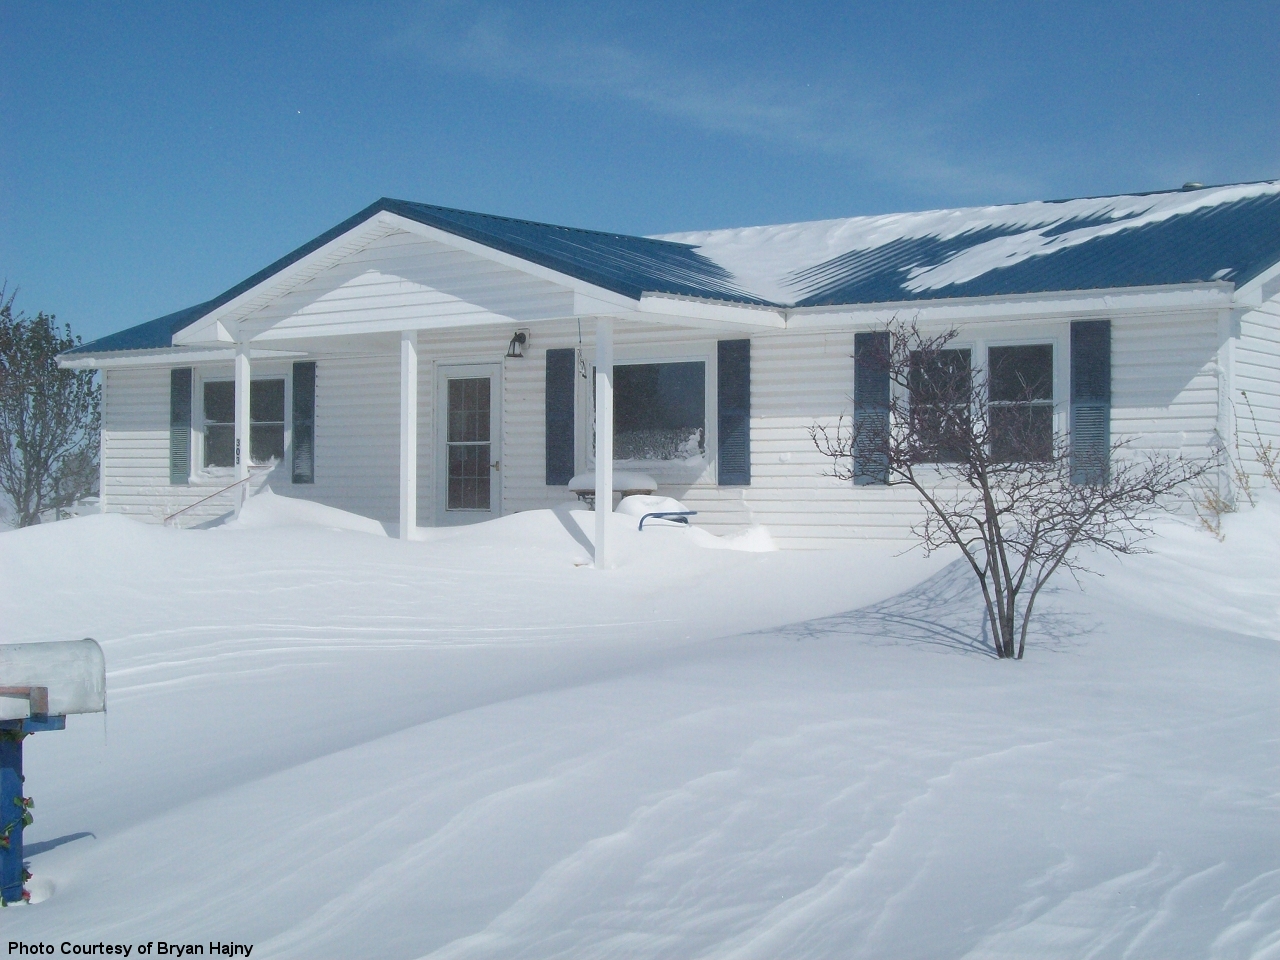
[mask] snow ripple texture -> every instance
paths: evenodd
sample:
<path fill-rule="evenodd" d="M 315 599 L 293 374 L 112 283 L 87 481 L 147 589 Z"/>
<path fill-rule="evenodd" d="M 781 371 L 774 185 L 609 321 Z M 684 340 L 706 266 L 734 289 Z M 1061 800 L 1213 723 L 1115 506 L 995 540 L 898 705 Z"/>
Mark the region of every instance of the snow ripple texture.
<path fill-rule="evenodd" d="M 994 661 L 974 590 L 960 566 L 868 546 L 819 554 L 715 551 L 679 528 L 636 531 L 618 517 L 619 567 L 605 572 L 582 566 L 590 520 L 535 512 L 407 543 L 297 518 L 274 524 L 268 499 L 240 524 L 199 531 L 162 530 L 106 515 L 0 535 L 1 614 L 11 641 L 97 636 L 109 657 L 109 716 L 28 740 L 27 785 L 39 804 L 28 838 L 40 903 L 4 912 L 5 940 L 253 942 L 255 957 L 518 958 L 1009 958 L 1280 957 L 1280 772 L 1277 765 L 1280 511 L 1274 503 L 1229 520 L 1225 543 L 1175 522 L 1162 524 L 1152 555 L 1097 565 L 1104 576 L 1058 587 L 1022 664 Z"/>

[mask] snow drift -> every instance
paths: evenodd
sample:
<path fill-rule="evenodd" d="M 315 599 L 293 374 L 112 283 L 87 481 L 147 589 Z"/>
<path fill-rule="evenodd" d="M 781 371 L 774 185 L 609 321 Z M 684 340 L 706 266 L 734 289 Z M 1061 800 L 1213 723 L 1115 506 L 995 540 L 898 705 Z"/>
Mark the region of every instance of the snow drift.
<path fill-rule="evenodd" d="M 108 514 L 0 536 L 1 613 L 11 642 L 96 636 L 108 655 L 109 727 L 89 719 L 28 741 L 27 787 L 38 801 L 28 839 L 37 904 L 4 912 L 6 941 L 249 942 L 255 957 L 1280 957 L 1280 856 L 1276 855 L 1280 511 L 1272 504 L 1230 519 L 1224 544 L 1174 520 L 1161 525 L 1152 555 L 1098 563 L 1106 577 L 1063 583 L 1047 602 L 1024 663 L 995 662 L 981 626 L 981 606 L 962 567 L 869 547 L 812 554 L 704 549 L 694 531 L 619 523 L 618 569 L 588 568 L 590 524 L 576 511 L 526 513 L 408 543 L 361 531 L 359 522 L 263 499 L 236 524 L 199 532 L 148 527 Z"/>

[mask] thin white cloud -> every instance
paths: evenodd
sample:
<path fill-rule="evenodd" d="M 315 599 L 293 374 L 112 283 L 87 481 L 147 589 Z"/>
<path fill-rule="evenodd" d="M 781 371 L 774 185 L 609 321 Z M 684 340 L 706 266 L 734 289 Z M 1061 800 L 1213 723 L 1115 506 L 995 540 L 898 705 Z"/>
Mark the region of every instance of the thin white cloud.
<path fill-rule="evenodd" d="M 944 189 L 948 194 L 979 192 L 1026 193 L 1032 184 L 949 159 L 946 123 L 929 119 L 928 110 L 895 105 L 887 92 L 852 76 L 839 88 L 762 74 L 748 77 L 716 63 L 678 61 L 659 52 L 643 50 L 562 20 L 537 22 L 502 6 L 464 4 L 439 0 L 417 7 L 417 22 L 399 33 L 392 45 L 420 56 L 433 68 L 556 91 L 581 99 L 628 103 L 656 115 L 677 119 L 703 131 L 753 139 L 794 151 L 824 153 L 851 161 L 851 177 L 860 174 L 926 189 Z"/>

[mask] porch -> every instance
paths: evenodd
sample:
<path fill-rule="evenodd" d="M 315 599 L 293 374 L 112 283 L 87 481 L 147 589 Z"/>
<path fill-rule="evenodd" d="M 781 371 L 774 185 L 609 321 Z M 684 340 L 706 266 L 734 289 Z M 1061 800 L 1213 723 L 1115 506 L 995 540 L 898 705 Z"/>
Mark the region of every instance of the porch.
<path fill-rule="evenodd" d="M 493 325 L 274 342 L 267 348 L 245 343 L 169 374 L 189 378 L 176 388 L 190 399 L 187 436 L 174 432 L 187 454 L 191 490 L 213 492 L 241 480 L 241 486 L 219 500 L 224 510 L 265 481 L 278 493 L 317 501 L 378 518 L 409 540 L 419 528 L 467 523 L 575 500 L 567 482 L 575 473 L 594 471 L 596 503 L 614 503 L 613 468 L 646 471 L 670 496 L 717 495 L 735 479 L 724 462 L 725 450 L 737 450 L 740 467 L 749 461 L 747 407 L 741 400 L 736 413 L 725 391 L 748 394 L 750 350 L 747 338 L 720 339 L 697 328 L 584 316 L 521 327 Z M 611 547 L 603 513 L 597 518 L 598 565 L 608 565 Z M 724 425 L 737 429 L 733 437 L 720 437 Z"/>

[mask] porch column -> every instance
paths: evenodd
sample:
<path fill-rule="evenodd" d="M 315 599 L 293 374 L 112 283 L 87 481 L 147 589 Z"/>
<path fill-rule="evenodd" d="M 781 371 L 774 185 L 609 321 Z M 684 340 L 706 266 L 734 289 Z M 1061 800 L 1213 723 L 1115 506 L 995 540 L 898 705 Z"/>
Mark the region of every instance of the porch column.
<path fill-rule="evenodd" d="M 234 422 L 236 481 L 248 479 L 251 455 L 250 440 L 250 369 L 249 346 L 248 342 L 238 342 L 236 348 L 234 367 Z M 237 516 L 248 495 L 248 483 L 242 483 L 236 490 L 233 500 Z"/>
<path fill-rule="evenodd" d="M 418 374 L 417 331 L 402 331 L 400 348 L 400 472 L 399 536 L 403 540 L 413 539 L 417 526 L 416 514 L 417 498 L 417 436 Z"/>
<path fill-rule="evenodd" d="M 594 566 L 599 569 L 609 566 L 609 554 L 607 542 L 607 529 L 612 513 L 613 481 L 613 351 L 613 318 L 598 318 L 596 325 L 595 442 L 595 537 Z"/>

